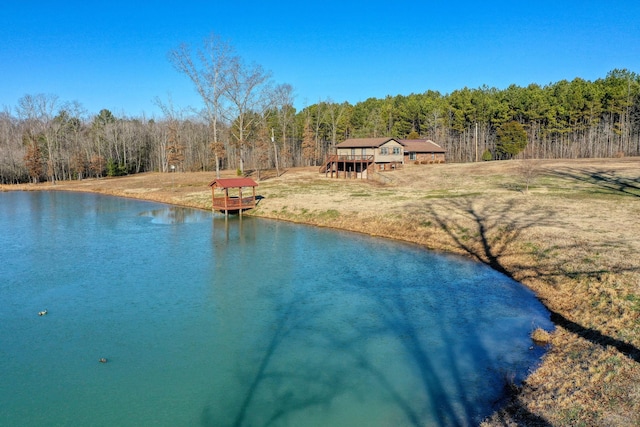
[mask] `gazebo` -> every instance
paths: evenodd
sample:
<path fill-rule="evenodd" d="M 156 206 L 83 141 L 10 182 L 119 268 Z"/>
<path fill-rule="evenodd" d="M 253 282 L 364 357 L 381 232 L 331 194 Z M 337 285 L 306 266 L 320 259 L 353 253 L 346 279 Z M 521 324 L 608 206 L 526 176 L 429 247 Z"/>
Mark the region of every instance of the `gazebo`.
<path fill-rule="evenodd" d="M 250 178 L 218 178 L 208 184 L 212 190 L 212 210 L 224 212 L 226 216 L 231 212 L 238 212 L 241 216 L 243 210 L 254 208 L 256 205 L 256 192 L 255 188 L 258 184 Z M 242 192 L 243 188 L 252 188 L 252 197 L 243 197 Z M 216 189 L 222 190 L 222 194 L 216 197 Z M 235 193 L 230 195 L 230 190 L 236 190 L 231 192 Z"/>

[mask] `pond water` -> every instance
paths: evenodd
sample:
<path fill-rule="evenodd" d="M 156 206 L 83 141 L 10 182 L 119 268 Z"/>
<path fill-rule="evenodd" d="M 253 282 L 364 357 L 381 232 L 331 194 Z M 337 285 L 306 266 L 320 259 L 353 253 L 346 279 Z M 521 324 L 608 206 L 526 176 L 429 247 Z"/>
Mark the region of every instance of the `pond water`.
<path fill-rule="evenodd" d="M 473 425 L 493 411 L 503 392 L 505 381 L 520 381 L 538 362 L 543 350 L 534 346 L 528 334 L 537 326 L 551 329 L 548 313 L 526 288 L 487 267 L 460 258 L 431 253 L 414 246 L 350 233 L 245 217 L 225 219 L 208 212 L 120 198 L 67 192 L 0 193 L 0 426 L 76 425 L 107 426 L 374 426 Z"/>

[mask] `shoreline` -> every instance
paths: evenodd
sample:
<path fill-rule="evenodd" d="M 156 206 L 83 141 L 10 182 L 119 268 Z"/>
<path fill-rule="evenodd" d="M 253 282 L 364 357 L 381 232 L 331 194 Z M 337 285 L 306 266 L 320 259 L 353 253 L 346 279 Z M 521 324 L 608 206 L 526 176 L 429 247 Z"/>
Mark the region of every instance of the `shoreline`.
<path fill-rule="evenodd" d="M 409 165 L 390 176 L 391 183 L 327 179 L 313 168 L 290 170 L 278 177 L 264 173 L 257 192 L 264 196 L 256 209 L 247 215 L 345 230 L 415 244 L 428 250 L 461 255 L 488 265 L 531 289 L 550 312 L 556 329 L 551 336 L 551 345 L 540 366 L 517 388 L 512 388 L 509 403 L 487 420 L 484 425 L 561 425 L 583 423 L 590 425 L 636 425 L 640 422 L 640 261 L 634 260 L 640 252 L 640 184 L 640 158 L 536 162 L 540 173 L 528 192 L 523 191 L 517 161 L 474 164 L 449 164 L 426 167 Z M 214 172 L 168 174 L 150 173 L 123 177 L 40 184 L 0 185 L 0 191 L 82 191 L 210 210 L 210 192 L 207 185 Z"/>

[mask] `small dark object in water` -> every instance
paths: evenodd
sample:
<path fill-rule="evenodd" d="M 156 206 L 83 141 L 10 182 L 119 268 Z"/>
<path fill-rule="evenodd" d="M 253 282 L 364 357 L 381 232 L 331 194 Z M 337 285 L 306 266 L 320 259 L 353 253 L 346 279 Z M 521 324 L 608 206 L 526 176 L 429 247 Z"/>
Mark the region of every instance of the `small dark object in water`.
<path fill-rule="evenodd" d="M 109 361 L 105 358 L 100 358 L 99 361 L 101 363 L 106 363 Z"/>
<path fill-rule="evenodd" d="M 40 316 L 43 316 L 47 314 L 48 312 L 46 308 L 45 310 L 38 312 L 39 317 Z"/>

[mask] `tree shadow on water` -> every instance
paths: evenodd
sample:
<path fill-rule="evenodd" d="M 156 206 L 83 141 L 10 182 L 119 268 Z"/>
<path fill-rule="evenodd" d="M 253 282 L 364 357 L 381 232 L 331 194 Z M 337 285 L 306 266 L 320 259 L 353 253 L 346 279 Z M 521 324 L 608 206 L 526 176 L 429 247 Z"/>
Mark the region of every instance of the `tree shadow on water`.
<path fill-rule="evenodd" d="M 408 426 L 422 426 L 426 422 L 425 413 L 431 414 L 430 425 L 444 426 L 449 425 L 471 425 L 471 415 L 460 417 L 442 391 L 443 387 L 439 374 L 423 344 L 408 313 L 403 311 L 404 303 L 397 294 L 393 300 L 375 292 L 366 291 L 376 302 L 376 308 L 381 310 L 382 320 L 378 326 L 374 327 L 354 321 L 350 324 L 351 332 L 347 340 L 337 335 L 324 333 L 326 341 L 333 347 L 340 350 L 341 356 L 351 361 L 352 371 L 371 378 L 373 382 L 403 414 Z M 416 369 L 423 391 L 409 396 L 394 383 L 394 377 L 375 361 L 371 354 L 363 347 L 363 343 L 385 337 L 396 337 L 403 349 L 405 357 L 394 362 L 399 364 L 406 363 Z M 355 289 L 356 293 L 363 289 Z"/>
<path fill-rule="evenodd" d="M 329 406 L 335 397 L 344 392 L 344 386 L 342 382 L 343 372 L 321 369 L 316 365 L 303 366 L 298 363 L 288 364 L 288 354 L 295 351 L 294 347 L 302 344 L 301 336 L 314 332 L 309 327 L 309 321 L 313 313 L 300 310 L 300 301 L 291 300 L 285 303 L 277 301 L 274 310 L 277 315 L 268 330 L 256 331 L 256 337 L 261 335 L 267 338 L 263 344 L 258 356 L 245 358 L 241 355 L 237 369 L 238 384 L 244 389 L 238 393 L 222 396 L 227 402 L 223 407 L 217 402 L 205 405 L 200 418 L 201 426 L 212 427 L 256 425 L 265 426 L 278 425 L 279 420 L 309 408 Z"/>
<path fill-rule="evenodd" d="M 514 244 L 519 241 L 523 232 L 531 227 L 541 225 L 555 213 L 540 209 L 514 214 L 515 201 L 500 207 L 477 208 L 470 199 L 442 201 L 440 208 L 444 208 L 444 212 L 461 212 L 466 216 L 466 220 L 457 221 L 449 215 L 445 216 L 431 206 L 427 207 L 440 229 L 445 231 L 455 246 L 472 258 L 513 279 L 518 276 L 522 280 L 533 277 L 544 279 L 554 276 L 564 276 L 568 278 L 585 277 L 599 277 L 603 270 L 583 271 L 569 271 L 560 265 L 553 271 L 540 271 L 529 265 L 510 262 L 508 269 L 502 261 L 503 257 L 514 254 Z M 627 342 L 608 336 L 595 329 L 584 326 L 547 307 L 550 313 L 550 320 L 556 325 L 592 343 L 602 347 L 612 346 L 635 362 L 640 364 L 640 349 Z M 566 178 L 576 179 L 598 185 L 607 190 L 621 192 L 627 195 L 640 197 L 640 180 L 621 178 L 605 173 L 588 173 L 582 171 L 573 173 L 568 172 L 561 175 Z M 525 425 L 540 426 L 550 426 L 548 421 L 528 411 L 521 403 L 517 395 L 517 390 L 513 390 L 504 409 L 493 421 L 503 421 L 505 426 L 512 424 L 502 416 L 507 414 Z M 468 239 L 466 235 L 460 233 L 468 223 L 471 218 L 477 229 L 477 239 Z M 620 273 L 628 270 L 614 268 L 607 272 Z"/>
<path fill-rule="evenodd" d="M 423 286 L 441 288 L 441 293 L 437 293 L 436 301 L 421 301 L 412 294 L 396 289 L 391 294 L 365 290 L 381 309 L 383 326 L 376 334 L 398 337 L 406 362 L 415 369 L 423 391 L 404 399 L 394 388 L 392 378 L 363 358 L 361 353 L 354 352 L 353 357 L 363 369 L 373 376 L 402 410 L 411 425 L 458 426 L 478 425 L 482 419 L 498 408 L 511 391 L 512 381 L 510 369 L 491 359 L 495 356 L 485 343 L 481 324 L 474 323 L 483 317 L 481 313 L 486 307 L 449 303 L 444 294 L 449 293 L 447 287 L 452 285 L 432 278 L 430 282 L 422 283 Z M 461 342 L 457 334 L 461 331 L 450 324 L 460 322 L 468 326 L 463 328 L 466 336 Z M 540 418 L 528 413 L 529 420 L 535 419 L 539 426 L 550 425 Z M 425 327 L 431 328 L 428 341 L 420 330 Z M 416 313 L 429 313 L 427 322 Z M 388 283 L 390 288 L 398 288 L 396 283 Z M 363 334 L 374 335 L 371 331 L 363 331 Z M 416 282 L 422 282 L 423 278 L 415 278 Z"/>
<path fill-rule="evenodd" d="M 398 288 L 397 283 L 386 283 L 369 288 L 369 280 L 352 271 L 350 283 L 345 284 L 340 294 L 349 301 L 361 301 L 354 306 L 337 304 L 329 300 L 311 301 L 303 291 L 293 296 L 285 296 L 276 290 L 268 291 L 274 317 L 269 326 L 254 334 L 261 340 L 255 344 L 260 350 L 258 356 L 241 357 L 236 370 L 238 392 L 216 392 L 210 403 L 203 408 L 200 418 L 201 426 L 269 426 L 290 423 L 303 411 L 330 412 L 337 401 L 389 408 L 383 411 L 397 425 L 469 426 L 478 424 L 478 389 L 472 392 L 456 362 L 460 356 L 448 342 L 447 325 L 449 319 L 468 315 L 463 313 L 439 315 L 440 306 L 419 298 L 420 289 Z M 424 340 L 422 319 L 415 314 L 419 312 L 432 314 L 432 318 L 442 323 L 427 326 L 442 331 L 432 349 Z M 486 359 L 480 338 L 470 331 L 471 355 L 465 363 L 474 364 L 476 359 Z M 406 377 L 419 385 L 419 389 L 407 388 Z M 483 370 L 485 365 L 479 365 L 472 370 Z"/>
<path fill-rule="evenodd" d="M 499 210 L 494 209 L 480 210 L 473 206 L 472 202 L 468 200 L 450 202 L 448 208 L 467 213 L 477 226 L 479 234 L 480 246 L 474 245 L 461 238 L 454 230 L 463 226 L 441 216 L 434 209 L 430 209 L 441 229 L 445 230 L 458 248 L 462 249 L 473 258 L 512 278 L 517 275 L 521 280 L 533 277 L 542 278 L 553 276 L 563 276 L 574 279 L 578 277 L 585 277 L 596 278 L 607 272 L 620 273 L 638 270 L 634 268 L 615 268 L 605 271 L 601 269 L 577 271 L 570 271 L 560 264 L 553 272 L 531 271 L 531 265 L 517 265 L 506 268 L 501 261 L 510 246 L 518 240 L 522 232 L 533 226 L 543 225 L 550 216 L 548 212 L 536 209 L 517 215 L 512 214 L 515 202 L 509 203 Z M 608 336 L 592 328 L 588 328 L 568 319 L 561 314 L 550 310 L 551 319 L 554 323 L 591 342 L 604 347 L 612 346 L 633 360 L 640 363 L 640 350 L 632 345 Z M 503 231 L 499 240 L 494 237 L 499 228 Z M 516 274 L 524 270 L 530 271 L 524 275 Z"/>
<path fill-rule="evenodd" d="M 251 354 L 234 347 L 231 381 L 220 379 L 220 384 L 212 384 L 211 397 L 200 413 L 200 425 L 226 427 L 291 425 L 308 416 L 331 420 L 343 415 L 344 405 L 355 405 L 353 411 L 377 410 L 386 419 L 378 425 L 437 426 L 475 426 L 497 406 L 503 397 L 503 382 L 509 375 L 510 364 L 495 360 L 496 352 L 486 344 L 478 329 L 496 326 L 482 311 L 487 308 L 451 299 L 449 283 L 442 283 L 437 271 L 427 279 L 422 276 L 424 265 L 418 262 L 418 276 L 408 275 L 407 265 L 386 262 L 385 250 L 375 250 L 377 258 L 371 263 L 349 263 L 345 268 L 345 276 L 295 280 L 287 276 L 292 283 L 304 282 L 304 286 L 262 287 L 267 304 L 267 321 L 251 332 Z M 488 231 L 483 253 L 476 254 L 491 266 L 499 265 L 504 241 L 493 243 L 488 239 Z M 436 297 L 425 296 L 426 287 L 436 290 Z M 473 211 L 469 214 L 482 222 L 482 212 Z M 479 314 L 485 325 L 475 324 Z M 434 329 L 435 333 L 425 334 L 425 328 Z M 463 329 L 464 339 L 457 336 Z"/>

